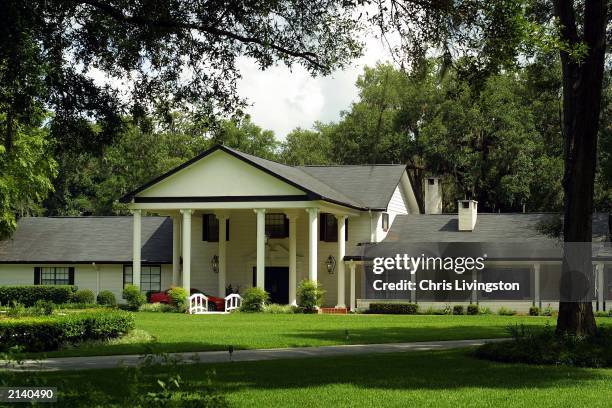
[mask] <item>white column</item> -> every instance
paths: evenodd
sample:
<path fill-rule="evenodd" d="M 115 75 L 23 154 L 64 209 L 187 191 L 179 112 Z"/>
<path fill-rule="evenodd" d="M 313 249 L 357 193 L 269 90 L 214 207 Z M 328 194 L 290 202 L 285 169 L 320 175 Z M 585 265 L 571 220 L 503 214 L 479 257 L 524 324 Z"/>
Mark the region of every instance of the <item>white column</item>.
<path fill-rule="evenodd" d="M 539 263 L 535 263 L 533 266 L 534 280 L 534 305 L 539 307 L 541 308 L 540 286 L 540 270 L 541 266 Z"/>
<path fill-rule="evenodd" d="M 356 288 L 355 276 L 355 271 L 356 265 L 354 261 L 350 261 L 349 263 L 350 277 L 350 311 L 354 312 L 355 310 Z"/>
<path fill-rule="evenodd" d="M 173 253 L 172 276 L 172 286 L 179 286 L 180 266 L 180 245 L 181 235 L 180 224 L 181 220 L 180 215 L 172 215 L 173 229 Z"/>
<path fill-rule="evenodd" d="M 257 250 L 256 273 L 256 286 L 262 289 L 265 289 L 265 215 L 266 209 L 254 209 L 257 216 L 257 234 L 256 238 L 257 242 Z"/>
<path fill-rule="evenodd" d="M 190 280 L 191 252 L 191 239 L 192 233 L 191 229 L 192 209 L 183 209 L 181 211 L 183 219 L 182 230 L 182 244 L 183 272 L 182 287 L 189 293 L 191 287 Z"/>
<path fill-rule="evenodd" d="M 338 234 L 337 273 L 337 303 L 336 308 L 346 308 L 345 299 L 345 294 L 346 290 L 345 285 L 345 268 L 344 259 L 346 251 L 345 230 L 346 232 L 345 223 L 347 217 L 344 215 L 336 215 Z"/>
<path fill-rule="evenodd" d="M 319 219 L 318 214 L 318 208 L 308 208 L 307 210 L 309 217 L 309 280 L 313 281 L 317 281 L 318 263 L 317 248 L 318 250 L 318 223 Z"/>
<path fill-rule="evenodd" d="M 218 293 L 219 297 L 225 298 L 226 294 L 225 292 L 226 284 L 226 248 L 227 244 L 226 237 L 227 232 L 226 229 L 226 220 L 229 218 L 227 213 L 219 212 L 217 216 L 219 224 L 218 256 L 219 257 L 218 272 Z"/>
<path fill-rule="evenodd" d="M 141 210 L 133 210 L 133 254 L 132 277 L 132 281 L 134 285 L 140 287 L 141 279 L 140 281 L 141 273 Z"/>
<path fill-rule="evenodd" d="M 296 248 L 297 232 L 296 228 L 297 223 L 296 221 L 298 217 L 296 214 L 286 214 L 289 221 L 289 305 L 297 305 L 297 298 L 296 294 L 297 286 L 297 255 Z"/>
<path fill-rule="evenodd" d="M 604 305 L 605 300 L 604 297 L 605 293 L 604 282 L 604 263 L 597 263 L 595 269 L 596 267 L 597 286 L 596 284 L 597 290 L 597 298 L 599 310 L 605 310 Z"/>

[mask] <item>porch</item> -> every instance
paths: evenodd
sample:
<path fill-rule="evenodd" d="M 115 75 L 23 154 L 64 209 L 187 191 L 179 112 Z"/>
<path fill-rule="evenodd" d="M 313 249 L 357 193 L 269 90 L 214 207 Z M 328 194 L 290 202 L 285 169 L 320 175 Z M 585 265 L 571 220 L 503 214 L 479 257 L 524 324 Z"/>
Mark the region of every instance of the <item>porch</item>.
<path fill-rule="evenodd" d="M 326 291 L 325 305 L 337 308 L 346 308 L 355 309 L 359 276 L 355 276 L 355 263 L 343 261 L 348 246 L 352 244 L 345 239 L 328 242 L 320 240 L 320 228 L 322 220 L 327 225 L 326 219 L 333 217 L 336 237 L 346 237 L 347 219 L 359 215 L 355 211 L 324 202 L 268 202 L 254 203 L 235 201 L 208 203 L 132 203 L 133 223 L 133 282 L 140 282 L 142 264 L 147 262 L 141 258 L 142 245 L 141 230 L 142 217 L 151 214 L 165 215 L 171 218 L 173 227 L 172 285 L 199 289 L 210 295 L 225 297 L 228 291 L 241 292 L 248 287 L 257 286 L 271 293 L 272 301 L 297 305 L 297 284 L 304 279 L 318 281 Z"/>

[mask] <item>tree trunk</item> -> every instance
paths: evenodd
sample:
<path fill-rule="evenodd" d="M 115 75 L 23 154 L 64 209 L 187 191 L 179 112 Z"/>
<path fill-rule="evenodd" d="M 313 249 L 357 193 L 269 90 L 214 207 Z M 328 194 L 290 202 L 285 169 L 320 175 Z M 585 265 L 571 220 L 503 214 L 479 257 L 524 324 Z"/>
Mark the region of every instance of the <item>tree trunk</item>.
<path fill-rule="evenodd" d="M 607 21 L 607 0 L 589 0 L 585 2 L 583 38 L 579 38 L 576 22 L 576 12 L 573 2 L 565 0 L 555 0 L 555 14 L 560 20 L 562 41 L 570 47 L 574 47 L 582 42 L 587 46 L 587 54 L 581 59 L 574 57 L 565 49 L 560 52 L 563 78 L 563 130 L 565 141 L 564 204 L 564 256 L 562 269 L 561 300 L 556 332 L 583 335 L 595 334 L 596 326 L 590 297 L 583 294 L 581 286 L 590 284 L 592 277 L 592 273 L 590 244 L 575 244 L 592 242 L 592 220 L 594 183 L 597 152 L 597 141 L 603 79 L 605 50 L 605 29 Z M 571 251 L 577 246 L 582 246 L 581 250 Z"/>

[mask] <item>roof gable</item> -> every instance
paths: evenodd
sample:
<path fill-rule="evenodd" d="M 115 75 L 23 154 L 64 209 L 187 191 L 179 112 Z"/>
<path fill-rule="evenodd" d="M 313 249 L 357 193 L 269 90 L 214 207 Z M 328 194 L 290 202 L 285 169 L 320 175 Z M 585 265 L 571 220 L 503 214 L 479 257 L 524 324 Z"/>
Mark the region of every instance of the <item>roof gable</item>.
<path fill-rule="evenodd" d="M 299 195 L 304 195 L 306 192 L 269 173 L 262 170 L 224 151 L 219 149 L 184 167 L 135 194 L 136 197 L 212 197 Z"/>

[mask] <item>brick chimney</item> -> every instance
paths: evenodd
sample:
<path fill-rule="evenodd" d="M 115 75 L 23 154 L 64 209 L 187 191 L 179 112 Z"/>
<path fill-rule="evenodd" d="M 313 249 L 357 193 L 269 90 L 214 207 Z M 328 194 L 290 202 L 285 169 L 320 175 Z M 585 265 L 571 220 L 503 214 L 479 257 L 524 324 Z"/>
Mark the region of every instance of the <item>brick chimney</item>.
<path fill-rule="evenodd" d="M 424 194 L 425 214 L 442 214 L 442 196 L 440 186 L 440 178 L 436 177 L 429 177 L 425 179 Z"/>
<path fill-rule="evenodd" d="M 473 231 L 477 221 L 477 206 L 478 202 L 474 200 L 458 200 L 458 231 Z"/>

